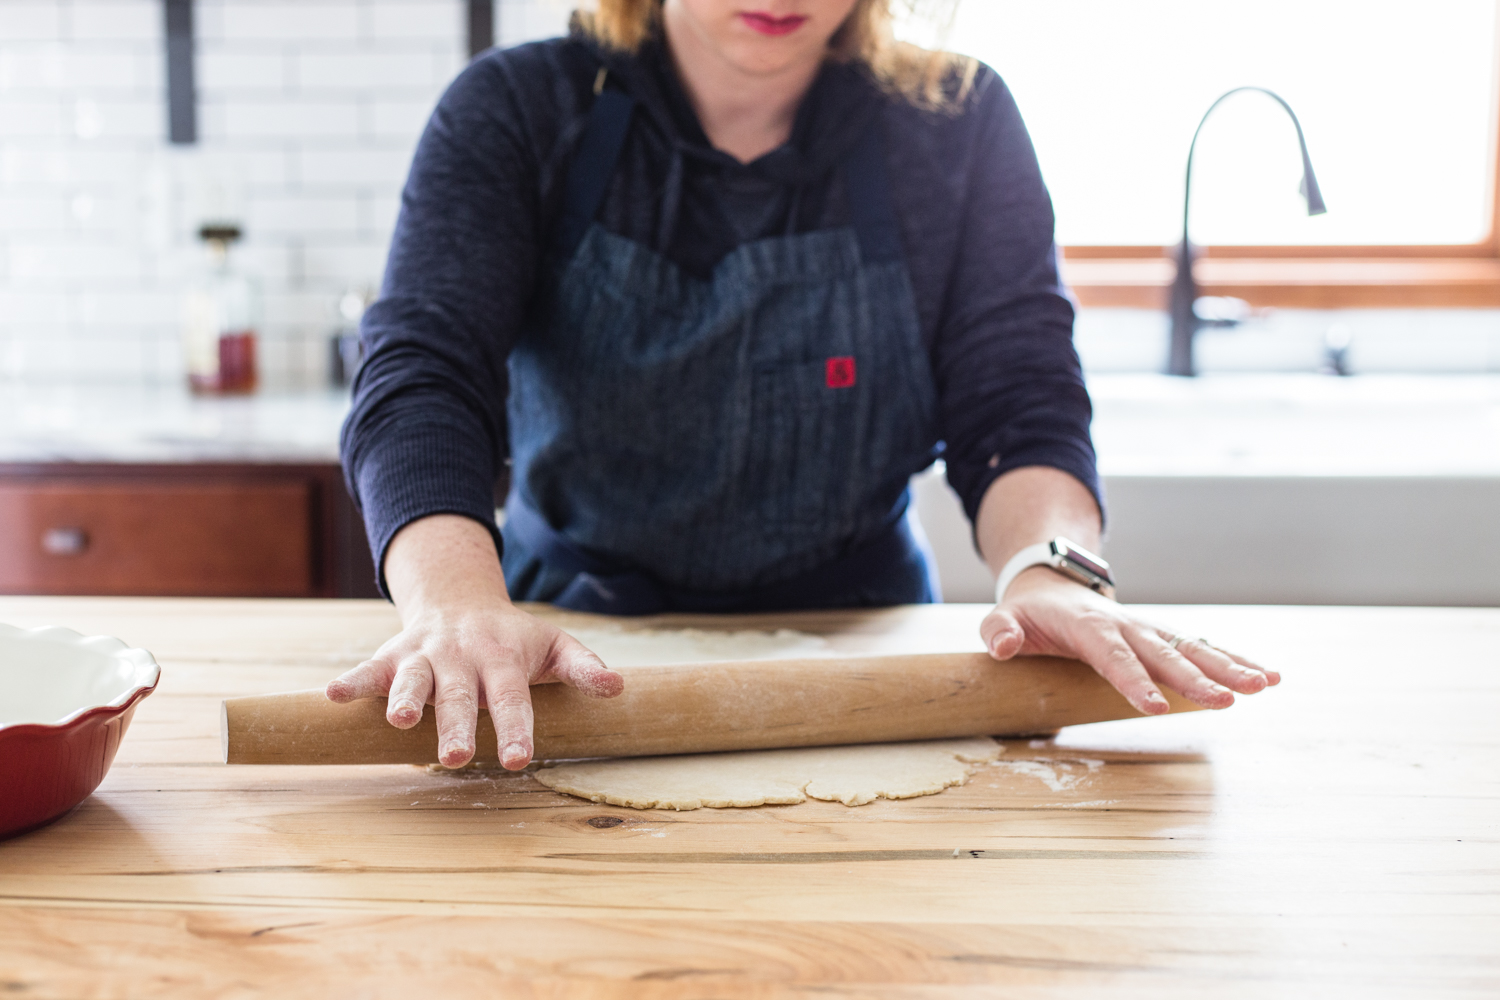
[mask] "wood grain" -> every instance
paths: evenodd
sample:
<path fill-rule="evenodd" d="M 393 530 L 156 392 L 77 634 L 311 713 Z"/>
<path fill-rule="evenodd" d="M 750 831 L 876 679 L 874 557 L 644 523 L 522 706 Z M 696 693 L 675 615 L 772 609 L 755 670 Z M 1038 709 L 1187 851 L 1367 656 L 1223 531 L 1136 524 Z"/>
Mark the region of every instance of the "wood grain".
<path fill-rule="evenodd" d="M 100 791 L 59 823 L 0 845 L 0 988 L 17 996 L 420 996 L 446 992 L 524 997 L 1301 997 L 1485 997 L 1500 994 L 1500 670 L 1500 611 L 1435 609 L 1145 608 L 1153 619 L 1276 664 L 1287 682 L 1230 710 L 1075 727 L 1050 740 L 1009 741 L 1000 762 L 941 795 L 850 809 L 833 803 L 685 813 L 639 812 L 568 800 L 522 775 L 434 774 L 410 766 L 224 767 L 216 763 L 218 701 L 229 696 L 317 686 L 366 655 L 397 626 L 390 608 L 374 602 L 0 599 L 0 621 L 27 626 L 51 623 L 115 635 L 154 650 L 164 669 Z M 847 652 L 973 651 L 980 607 L 945 607 L 693 623 L 738 628 L 770 622 L 822 633 Z"/>

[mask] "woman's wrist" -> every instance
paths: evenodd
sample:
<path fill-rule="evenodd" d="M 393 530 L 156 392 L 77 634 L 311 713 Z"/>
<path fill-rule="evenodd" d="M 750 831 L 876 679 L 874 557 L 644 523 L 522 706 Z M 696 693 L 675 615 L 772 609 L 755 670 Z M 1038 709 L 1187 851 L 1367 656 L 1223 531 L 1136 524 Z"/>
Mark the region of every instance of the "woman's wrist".
<path fill-rule="evenodd" d="M 386 578 L 393 600 L 404 619 L 434 612 L 448 613 L 465 608 L 494 608 L 511 604 L 492 536 L 484 526 L 468 517 L 441 513 L 413 521 L 399 531 L 388 546 L 385 561 Z"/>

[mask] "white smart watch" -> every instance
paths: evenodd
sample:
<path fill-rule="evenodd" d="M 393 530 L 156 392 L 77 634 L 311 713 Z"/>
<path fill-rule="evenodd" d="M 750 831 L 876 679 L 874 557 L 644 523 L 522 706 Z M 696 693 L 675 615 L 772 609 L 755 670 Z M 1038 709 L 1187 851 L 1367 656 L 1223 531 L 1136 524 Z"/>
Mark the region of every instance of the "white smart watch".
<path fill-rule="evenodd" d="M 1020 573 L 1034 566 L 1043 565 L 1109 598 L 1113 598 L 1115 586 L 1107 560 L 1060 536 L 1051 540 L 1024 548 L 1009 560 L 1002 570 L 996 583 L 995 598 L 997 604 L 1002 602 L 1009 586 Z"/>

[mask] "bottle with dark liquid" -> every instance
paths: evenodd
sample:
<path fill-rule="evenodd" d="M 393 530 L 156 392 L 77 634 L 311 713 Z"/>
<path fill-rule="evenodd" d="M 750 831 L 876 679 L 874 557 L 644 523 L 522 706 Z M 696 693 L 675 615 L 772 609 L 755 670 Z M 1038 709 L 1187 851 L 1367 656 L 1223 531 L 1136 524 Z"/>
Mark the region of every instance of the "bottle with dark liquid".
<path fill-rule="evenodd" d="M 229 246 L 241 236 L 238 226 L 232 224 L 210 224 L 200 227 L 199 236 L 204 241 L 208 256 L 205 272 L 187 296 L 184 313 L 184 344 L 189 384 L 194 392 L 212 394 L 243 394 L 255 391 L 258 380 L 256 351 L 259 316 L 259 291 L 252 280 L 230 267 Z"/>

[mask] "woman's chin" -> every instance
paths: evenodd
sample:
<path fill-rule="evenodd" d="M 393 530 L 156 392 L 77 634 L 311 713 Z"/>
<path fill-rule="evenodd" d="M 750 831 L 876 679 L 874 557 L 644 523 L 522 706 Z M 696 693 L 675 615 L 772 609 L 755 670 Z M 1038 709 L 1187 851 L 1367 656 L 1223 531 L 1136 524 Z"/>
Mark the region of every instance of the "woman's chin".
<path fill-rule="evenodd" d="M 786 38 L 770 38 L 756 35 L 748 38 L 738 38 L 724 53 L 725 59 L 740 72 L 750 76 L 774 77 L 814 60 L 821 62 L 821 55 L 814 56 L 804 51 L 805 46 L 793 44 Z"/>

